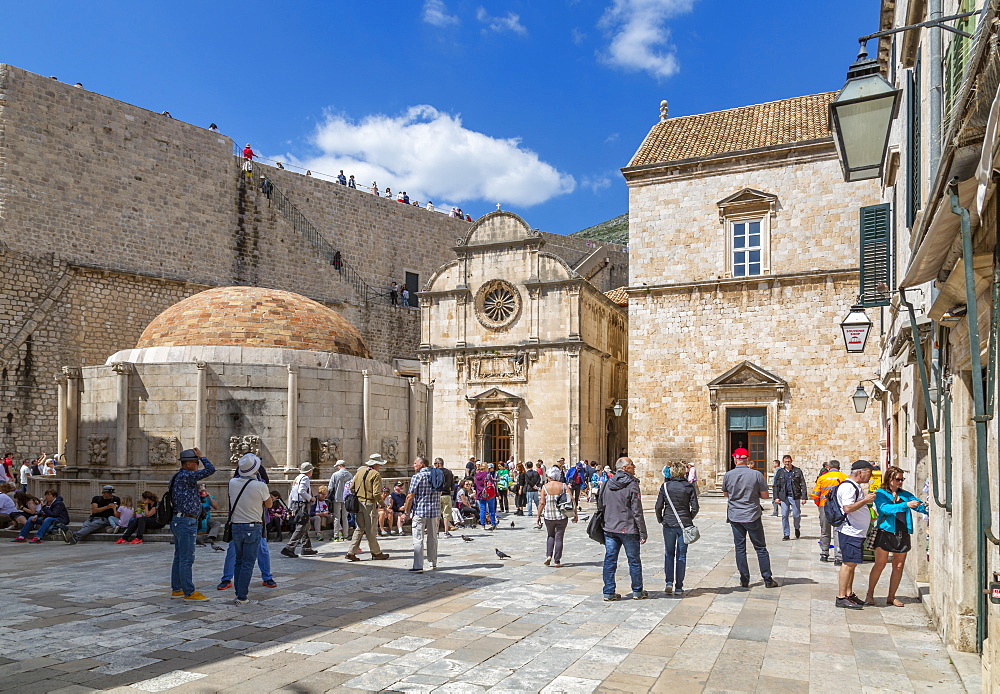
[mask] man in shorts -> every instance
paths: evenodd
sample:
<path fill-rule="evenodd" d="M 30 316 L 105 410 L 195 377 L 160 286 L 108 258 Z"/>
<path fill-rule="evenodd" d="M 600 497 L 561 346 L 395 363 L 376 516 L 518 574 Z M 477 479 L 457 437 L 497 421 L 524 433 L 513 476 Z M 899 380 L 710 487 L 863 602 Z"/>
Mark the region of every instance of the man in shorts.
<path fill-rule="evenodd" d="M 444 533 L 445 537 L 452 537 L 450 531 L 453 526 L 452 521 L 453 498 L 452 496 L 455 482 L 454 473 L 444 466 L 444 460 L 439 457 L 434 459 L 433 463 L 434 467 L 442 469 L 445 480 L 445 489 L 448 491 L 442 491 L 440 495 L 440 513 L 444 526 Z"/>
<path fill-rule="evenodd" d="M 857 566 L 862 563 L 863 544 L 872 518 L 867 505 L 875 499 L 875 493 L 865 494 L 864 490 L 872 477 L 873 466 L 869 461 L 859 460 L 852 463 L 850 476 L 837 487 L 837 499 L 847 518 L 843 524 L 837 528 L 839 543 L 843 561 L 839 575 L 839 590 L 835 603 L 836 607 L 848 609 L 863 609 L 863 602 L 853 591 L 852 586 Z"/>

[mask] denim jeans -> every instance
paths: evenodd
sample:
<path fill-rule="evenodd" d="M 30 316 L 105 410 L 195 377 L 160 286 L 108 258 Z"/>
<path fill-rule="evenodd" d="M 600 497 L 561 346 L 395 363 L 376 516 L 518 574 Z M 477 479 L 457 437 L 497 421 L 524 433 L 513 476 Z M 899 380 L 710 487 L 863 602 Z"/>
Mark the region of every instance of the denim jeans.
<path fill-rule="evenodd" d="M 72 533 L 77 540 L 81 539 L 94 532 L 110 527 L 110 523 L 107 518 L 99 517 L 94 518 L 90 518 L 83 523 L 80 529 Z"/>
<path fill-rule="evenodd" d="M 479 500 L 480 518 L 480 525 L 484 526 L 489 525 L 496 525 L 496 497 L 492 499 L 486 500 Z"/>
<path fill-rule="evenodd" d="M 274 579 L 271 570 L 270 556 L 266 539 L 262 535 L 257 557 L 257 563 L 260 569 L 262 580 L 266 581 Z M 228 546 L 224 563 L 224 568 L 222 577 L 219 582 L 232 581 L 234 578 L 236 562 L 236 548 L 231 541 Z"/>
<path fill-rule="evenodd" d="M 234 583 L 236 598 L 240 600 L 246 600 L 254 564 L 259 553 L 262 528 L 261 523 L 233 523 L 231 527 L 232 531 L 232 537 L 231 546 L 235 546 L 235 564 Z"/>
<path fill-rule="evenodd" d="M 794 521 L 794 529 L 800 530 L 801 505 L 800 501 L 789 496 L 780 500 L 781 506 L 782 527 L 784 536 L 790 536 L 789 515 L 790 510 Z"/>
<path fill-rule="evenodd" d="M 616 587 L 615 573 L 617 569 L 619 553 L 623 545 L 628 560 L 632 591 L 637 594 L 643 590 L 643 584 L 642 569 L 640 557 L 640 539 L 638 534 L 628 534 L 605 531 L 605 545 L 606 553 L 603 566 L 604 590 L 604 595 L 614 594 Z"/>
<path fill-rule="evenodd" d="M 195 592 L 192 575 L 198 522 L 196 519 L 183 516 L 175 515 L 171 522 L 170 526 L 174 539 L 174 554 L 171 573 L 171 586 L 173 592 L 182 591 L 186 596 Z"/>
<path fill-rule="evenodd" d="M 677 589 L 682 589 L 686 570 L 686 560 L 687 546 L 683 539 L 683 528 L 664 525 L 662 527 L 665 550 L 664 567 L 666 584 L 672 584 Z"/>
<path fill-rule="evenodd" d="M 527 499 L 527 507 L 526 514 L 529 516 L 533 515 L 534 510 L 537 510 L 539 503 L 539 491 L 526 491 Z"/>
<path fill-rule="evenodd" d="M 731 525 L 734 539 L 735 551 L 735 559 L 741 580 L 749 581 L 750 574 L 746 554 L 746 542 L 748 534 L 757 555 L 761 576 L 767 580 L 772 578 L 770 563 L 762 521 L 759 517 L 756 521 L 745 523 L 732 522 Z"/>
<path fill-rule="evenodd" d="M 50 517 L 35 521 L 28 520 L 21 530 L 19 536 L 25 539 L 35 527 L 39 527 L 35 537 L 41 540 L 51 529 L 54 524 L 58 522 L 58 518 Z"/>

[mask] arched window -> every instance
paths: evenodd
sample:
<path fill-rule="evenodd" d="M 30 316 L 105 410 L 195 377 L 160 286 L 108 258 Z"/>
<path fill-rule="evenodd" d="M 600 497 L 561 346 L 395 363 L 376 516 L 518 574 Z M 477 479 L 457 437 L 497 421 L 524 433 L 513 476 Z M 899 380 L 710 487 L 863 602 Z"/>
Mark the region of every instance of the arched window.
<path fill-rule="evenodd" d="M 482 460 L 488 463 L 497 463 L 506 461 L 509 457 L 511 452 L 511 435 L 509 427 L 505 421 L 499 419 L 495 419 L 487 424 L 483 438 L 483 451 Z"/>

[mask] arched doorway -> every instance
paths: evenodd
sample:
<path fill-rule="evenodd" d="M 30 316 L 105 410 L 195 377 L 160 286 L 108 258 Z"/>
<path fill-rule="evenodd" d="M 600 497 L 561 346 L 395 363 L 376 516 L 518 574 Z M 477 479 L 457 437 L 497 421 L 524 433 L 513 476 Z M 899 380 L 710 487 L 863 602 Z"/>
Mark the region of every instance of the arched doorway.
<path fill-rule="evenodd" d="M 505 462 L 511 456 L 511 433 L 508 425 L 503 419 L 494 419 L 487 424 L 483 434 L 483 450 L 481 459 L 488 463 L 494 463 Z"/>

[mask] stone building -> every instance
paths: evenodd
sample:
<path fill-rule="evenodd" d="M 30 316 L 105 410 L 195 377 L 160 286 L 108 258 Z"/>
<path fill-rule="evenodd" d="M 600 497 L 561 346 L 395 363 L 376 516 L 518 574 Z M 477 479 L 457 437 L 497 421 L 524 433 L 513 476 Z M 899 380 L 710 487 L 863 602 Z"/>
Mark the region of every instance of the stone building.
<path fill-rule="evenodd" d="M 387 461 L 384 477 L 408 476 L 408 460 L 429 448 L 430 389 L 413 378 L 399 377 L 390 366 L 373 359 L 359 332 L 336 311 L 291 292 L 250 287 L 225 287 L 205 291 L 182 300 L 159 315 L 144 330 L 135 347 L 112 354 L 104 365 L 65 369 L 59 392 L 58 428 L 76 463 L 65 468 L 59 481 L 60 491 L 72 509 L 85 510 L 102 484 L 112 481 L 120 494 L 138 495 L 147 488 L 159 491 L 176 469 L 179 450 L 197 446 L 222 470 L 230 469 L 243 452 L 259 454 L 279 489 L 304 460 L 316 465 L 318 481 L 329 477 L 338 458 L 350 459 L 352 469 L 370 454 L 380 452 Z M 207 481 L 222 492 L 228 476 L 225 472 Z"/>
<path fill-rule="evenodd" d="M 877 346 L 871 340 L 864 354 L 846 354 L 838 324 L 859 295 L 858 207 L 879 201 L 875 185 L 843 183 L 826 113 L 833 92 L 697 115 L 669 119 L 666 106 L 623 173 L 629 188 L 630 257 L 629 316 L 629 449 L 646 489 L 654 489 L 665 461 L 680 458 L 698 465 L 702 481 L 711 488 L 730 465 L 732 449 L 746 446 L 758 468 L 787 453 L 811 476 L 829 459 L 881 458 L 878 414 L 856 415 L 849 398 L 860 379 L 871 378 L 877 366 Z"/>
<path fill-rule="evenodd" d="M 1000 202 L 997 173 L 1000 168 L 1000 64 L 997 3 L 948 0 L 937 5 L 943 15 L 983 10 L 947 24 L 965 35 L 932 26 L 914 28 L 882 40 L 878 54 L 883 76 L 901 93 L 898 114 L 892 126 L 883 175 L 877 181 L 887 215 L 880 230 L 894 250 L 889 272 L 891 290 L 882 299 L 887 326 L 878 343 L 881 353 L 880 371 L 888 392 L 872 406 L 881 411 L 888 443 L 888 461 L 904 470 L 907 489 L 925 500 L 931 511 L 928 519 L 915 515 L 914 547 L 905 565 L 916 581 L 929 585 L 923 601 L 948 647 L 982 655 L 982 692 L 1000 690 L 1000 608 L 988 594 L 1000 575 L 1000 555 L 997 551 L 1000 465 L 997 442 L 1000 431 L 995 413 L 1000 283 Z M 912 25 L 929 18 L 927 3 L 912 0 L 882 1 L 880 31 Z"/>
<path fill-rule="evenodd" d="M 423 381 L 434 386 L 433 452 L 450 463 L 464 461 L 470 454 L 488 462 L 531 459 L 612 460 L 625 441 L 626 420 L 611 413 L 616 400 L 626 397 L 626 338 L 628 327 L 626 312 L 594 285 L 595 278 L 623 261 L 624 255 L 606 247 L 571 266 L 557 255 L 545 251 L 546 239 L 512 212 L 495 211 L 478 220 L 454 249 L 458 257 L 434 272 L 421 293 L 422 338 L 419 352 Z"/>
<path fill-rule="evenodd" d="M 267 287 L 299 293 L 338 311 L 358 329 L 375 359 L 387 364 L 415 358 L 419 337 L 419 310 L 391 306 L 387 295 L 390 281 L 407 282 L 414 290 L 453 255 L 449 248 L 468 231 L 469 223 L 319 179 L 255 164 L 248 176 L 229 137 L 52 79 L 0 63 L 0 449 L 22 458 L 62 450 L 56 434 L 57 378 L 64 365 L 101 365 L 111 353 L 134 346 L 146 325 L 169 306 L 208 288 L 234 285 Z M 550 251 L 574 263 L 600 246 L 595 242 L 543 233 Z M 627 266 L 623 263 L 596 278 L 610 288 L 626 283 Z"/>

